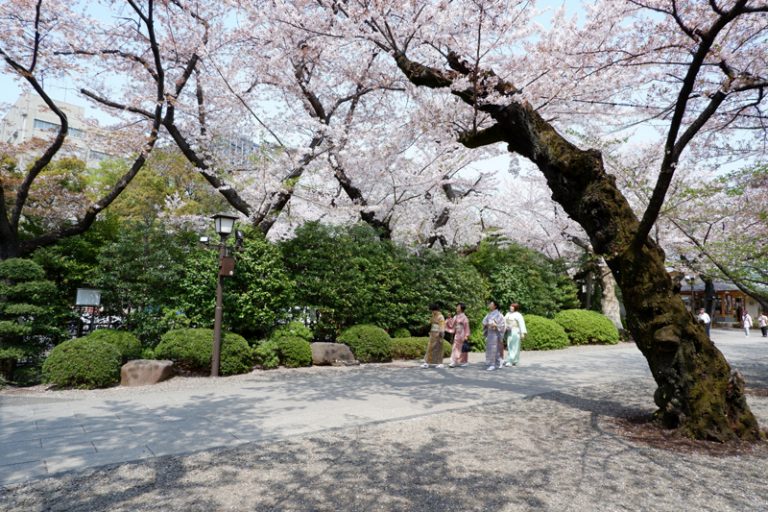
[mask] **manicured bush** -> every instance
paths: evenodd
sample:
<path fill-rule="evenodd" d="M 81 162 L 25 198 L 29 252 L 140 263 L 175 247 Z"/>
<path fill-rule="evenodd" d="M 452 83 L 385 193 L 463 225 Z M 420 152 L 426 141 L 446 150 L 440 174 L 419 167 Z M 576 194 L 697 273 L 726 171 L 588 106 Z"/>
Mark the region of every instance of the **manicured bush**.
<path fill-rule="evenodd" d="M 255 365 L 259 366 L 263 369 L 273 369 L 278 367 L 280 362 L 279 359 L 279 351 L 277 342 L 273 340 L 264 341 L 255 346 L 253 350 L 253 357 Z"/>
<path fill-rule="evenodd" d="M 301 322 L 297 321 L 292 321 L 285 325 L 280 327 L 275 330 L 270 337 L 272 339 L 278 339 L 284 337 L 297 337 L 305 340 L 309 342 L 313 340 L 313 332 Z"/>
<path fill-rule="evenodd" d="M 522 350 L 547 350 L 564 348 L 569 345 L 569 340 L 564 330 L 559 324 L 552 320 L 536 315 L 528 315 L 524 316 L 528 333 L 524 338 L 522 342 Z"/>
<path fill-rule="evenodd" d="M 274 340 L 277 346 L 280 363 L 284 366 L 291 368 L 311 366 L 312 362 L 312 353 L 310 343 L 305 339 L 295 336 L 285 336 Z"/>
<path fill-rule="evenodd" d="M 391 339 L 387 333 L 382 329 L 373 325 L 364 324 L 351 327 L 343 332 L 337 340 L 348 345 L 353 353 L 356 359 L 362 363 L 377 362 L 388 362 L 392 360 L 391 347 Z"/>
<path fill-rule="evenodd" d="M 107 387 L 115 384 L 119 381 L 121 362 L 121 354 L 115 346 L 107 341 L 85 337 L 66 341 L 54 347 L 44 362 L 42 369 L 43 380 L 58 387 L 73 387 L 89 389 Z"/>
<path fill-rule="evenodd" d="M 410 331 L 406 328 L 396 328 L 392 334 L 392 338 L 409 338 L 412 336 L 411 335 Z"/>
<path fill-rule="evenodd" d="M 210 372 L 211 366 L 213 330 L 209 329 L 177 329 L 168 332 L 162 336 L 160 343 L 154 350 L 155 357 L 159 359 L 169 359 L 178 363 L 181 367 L 191 371 L 200 372 Z M 250 372 L 253 355 L 247 342 L 243 337 L 233 333 L 225 333 L 222 337 L 219 374 L 223 376 Z"/>
<path fill-rule="evenodd" d="M 571 309 L 561 311 L 555 315 L 554 321 L 561 325 L 565 331 L 572 345 L 591 344 L 617 344 L 620 338 L 618 330 L 611 321 L 605 316 L 595 311 L 578 309 Z"/>
<path fill-rule="evenodd" d="M 136 336 L 129 332 L 109 329 L 98 329 L 86 336 L 89 339 L 96 339 L 105 341 L 111 344 L 117 348 L 121 354 L 121 358 L 123 363 L 133 359 L 139 359 L 142 355 L 142 348 L 139 340 Z"/>
<path fill-rule="evenodd" d="M 426 353 L 429 341 L 429 337 L 404 337 L 402 338 L 393 338 L 391 342 L 392 359 L 423 359 Z M 452 347 L 451 343 L 443 340 L 443 357 L 450 357 Z"/>

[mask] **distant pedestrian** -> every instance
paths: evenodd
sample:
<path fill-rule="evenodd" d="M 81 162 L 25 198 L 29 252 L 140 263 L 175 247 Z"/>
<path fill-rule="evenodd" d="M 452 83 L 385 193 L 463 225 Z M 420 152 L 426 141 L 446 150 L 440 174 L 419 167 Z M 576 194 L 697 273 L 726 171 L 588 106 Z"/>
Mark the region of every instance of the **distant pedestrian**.
<path fill-rule="evenodd" d="M 757 318 L 758 324 L 761 330 L 762 337 L 768 337 L 768 317 L 765 313 L 764 309 Z"/>
<path fill-rule="evenodd" d="M 524 319 L 522 315 L 519 311 L 519 305 L 514 303 L 509 306 L 509 312 L 505 314 L 505 342 L 507 346 L 508 352 L 507 358 L 504 362 L 504 366 L 515 366 L 519 363 L 519 359 L 522 340 L 526 336 L 527 331 Z"/>
<path fill-rule="evenodd" d="M 432 304 L 430 308 L 432 312 L 430 323 L 429 341 L 425 357 L 425 361 L 422 365 L 422 368 L 429 368 L 431 364 L 439 368 L 443 368 L 442 344 L 445 330 L 445 321 L 438 304 Z"/>
<path fill-rule="evenodd" d="M 468 340 L 470 333 L 469 321 L 465 313 L 465 306 L 462 302 L 456 305 L 456 314 L 453 318 L 454 336 L 451 356 L 450 367 L 461 366 L 466 366 L 468 362 L 468 355 L 469 351 Z"/>
<path fill-rule="evenodd" d="M 710 337 L 711 318 L 709 314 L 705 310 L 704 308 L 700 308 L 697 317 L 699 322 L 704 325 L 707 337 Z"/>
<path fill-rule="evenodd" d="M 747 337 L 750 335 L 750 329 L 753 325 L 753 321 L 752 318 L 746 310 L 745 310 L 742 316 L 742 326 Z"/>
<path fill-rule="evenodd" d="M 486 358 L 487 370 L 491 371 L 496 369 L 501 363 L 499 358 L 498 345 L 502 342 L 502 338 L 505 331 L 505 323 L 504 318 L 498 310 L 497 303 L 492 299 L 488 304 L 489 313 L 484 318 L 482 322 L 483 331 L 486 341 Z"/>
<path fill-rule="evenodd" d="M 445 321 L 445 340 L 452 344 L 453 340 L 455 331 L 454 325 L 455 323 L 455 319 L 453 313 L 449 312 L 448 317 Z"/>

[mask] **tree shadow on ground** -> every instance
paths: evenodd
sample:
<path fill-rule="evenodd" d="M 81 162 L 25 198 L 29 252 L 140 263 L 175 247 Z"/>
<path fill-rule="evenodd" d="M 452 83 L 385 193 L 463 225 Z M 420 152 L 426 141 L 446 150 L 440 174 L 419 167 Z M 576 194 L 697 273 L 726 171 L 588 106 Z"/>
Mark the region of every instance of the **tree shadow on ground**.
<path fill-rule="evenodd" d="M 9 511 L 45 510 L 75 512 L 164 510 L 189 512 L 227 510 L 288 511 L 358 511 L 391 510 L 427 511 L 606 510 L 677 510 L 681 509 L 748 510 L 758 503 L 768 503 L 768 491 L 762 483 L 768 462 L 765 458 L 744 457 L 719 466 L 712 458 L 650 449 L 604 430 L 602 421 L 635 409 L 625 405 L 639 402 L 636 395 L 601 388 L 560 392 L 405 421 L 356 427 L 295 438 L 245 444 L 236 448 L 211 450 L 185 456 L 170 456 L 73 473 L 0 492 L 0 506 Z"/>

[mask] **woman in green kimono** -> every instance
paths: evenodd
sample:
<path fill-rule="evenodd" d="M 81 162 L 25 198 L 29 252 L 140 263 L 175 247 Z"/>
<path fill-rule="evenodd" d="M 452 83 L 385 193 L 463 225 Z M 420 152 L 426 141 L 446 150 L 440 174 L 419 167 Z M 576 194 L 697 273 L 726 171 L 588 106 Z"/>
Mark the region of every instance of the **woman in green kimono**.
<path fill-rule="evenodd" d="M 505 340 L 508 351 L 507 357 L 504 362 L 504 366 L 516 366 L 519 362 L 520 351 L 522 339 L 526 336 L 527 331 L 524 319 L 521 313 L 519 313 L 519 305 L 514 303 L 509 306 L 509 312 L 504 316 L 505 322 Z"/>

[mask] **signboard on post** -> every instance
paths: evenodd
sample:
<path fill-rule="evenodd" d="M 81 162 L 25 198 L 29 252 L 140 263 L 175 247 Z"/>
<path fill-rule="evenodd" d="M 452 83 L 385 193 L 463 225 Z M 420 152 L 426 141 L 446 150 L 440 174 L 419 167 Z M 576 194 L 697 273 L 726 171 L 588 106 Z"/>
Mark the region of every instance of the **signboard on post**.
<path fill-rule="evenodd" d="M 101 291 L 98 289 L 78 288 L 76 294 L 76 306 L 86 307 L 87 306 L 100 306 L 100 301 Z"/>

